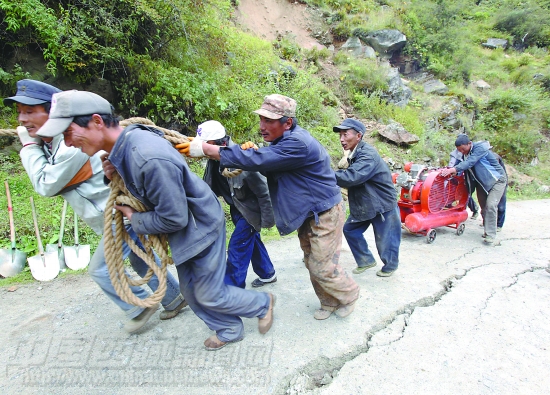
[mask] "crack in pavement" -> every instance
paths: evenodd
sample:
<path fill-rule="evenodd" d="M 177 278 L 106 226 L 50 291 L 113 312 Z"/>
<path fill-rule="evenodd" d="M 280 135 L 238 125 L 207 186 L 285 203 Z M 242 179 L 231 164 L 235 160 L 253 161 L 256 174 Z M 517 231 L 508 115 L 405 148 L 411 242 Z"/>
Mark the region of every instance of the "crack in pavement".
<path fill-rule="evenodd" d="M 388 317 L 373 325 L 365 335 L 366 339 L 365 345 L 354 347 L 337 357 L 330 358 L 322 356 L 315 359 L 285 378 L 274 392 L 276 394 L 292 395 L 299 394 L 328 385 L 346 363 L 353 360 L 362 354 L 368 353 L 371 348 L 386 346 L 400 341 L 404 336 L 410 317 L 417 307 L 432 307 L 453 289 L 455 282 L 462 279 L 473 270 L 494 265 L 506 265 L 510 263 L 494 262 L 489 262 L 483 264 L 464 269 L 464 273 L 453 275 L 441 282 L 441 290 L 430 296 L 423 297 L 396 310 Z M 383 343 L 372 344 L 372 340 L 375 335 L 389 328 L 401 317 L 403 317 L 403 323 L 400 330 L 400 334 L 395 338 Z M 510 284 L 502 287 L 503 290 L 511 287 L 517 283 L 521 275 L 539 270 L 544 270 L 546 267 L 532 266 L 515 274 L 514 279 Z M 477 249 L 487 247 L 479 246 L 449 262 L 455 262 L 467 256 Z M 480 310 L 480 315 L 487 306 L 490 300 L 497 292 L 493 290 L 491 295 L 487 297 L 485 305 Z M 534 239 L 523 239 L 519 238 L 516 240 L 527 240 L 531 241 Z"/>

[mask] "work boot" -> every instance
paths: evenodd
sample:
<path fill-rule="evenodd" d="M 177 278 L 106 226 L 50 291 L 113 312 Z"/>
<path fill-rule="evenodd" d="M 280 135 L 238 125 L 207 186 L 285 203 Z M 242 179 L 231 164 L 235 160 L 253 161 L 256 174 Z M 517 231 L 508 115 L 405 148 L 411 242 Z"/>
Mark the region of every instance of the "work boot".
<path fill-rule="evenodd" d="M 153 314 L 157 311 L 160 306 L 160 303 L 156 303 L 156 304 L 150 307 L 146 308 L 136 317 L 126 322 L 124 329 L 128 333 L 132 334 L 136 332 L 142 328 L 148 321 Z"/>
<path fill-rule="evenodd" d="M 176 317 L 182 309 L 188 305 L 187 301 L 183 300 L 175 309 L 171 310 L 165 310 L 161 312 L 159 316 L 160 320 L 167 320 Z"/>

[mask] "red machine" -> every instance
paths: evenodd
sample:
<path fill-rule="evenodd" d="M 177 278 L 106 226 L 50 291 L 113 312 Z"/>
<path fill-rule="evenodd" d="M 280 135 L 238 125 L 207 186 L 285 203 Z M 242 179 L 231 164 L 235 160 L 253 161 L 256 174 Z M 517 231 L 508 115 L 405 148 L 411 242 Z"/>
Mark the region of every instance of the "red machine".
<path fill-rule="evenodd" d="M 436 239 L 436 227 L 448 226 L 455 229 L 458 236 L 464 232 L 465 226 L 464 222 L 469 218 L 466 209 L 468 198 L 468 194 L 463 175 L 448 177 L 439 176 L 442 169 L 431 168 L 410 162 L 405 165 L 405 172 L 398 175 L 394 173 L 394 183 L 401 188 L 401 194 L 398 203 L 403 228 L 412 233 L 427 236 L 427 242 L 431 243 Z"/>

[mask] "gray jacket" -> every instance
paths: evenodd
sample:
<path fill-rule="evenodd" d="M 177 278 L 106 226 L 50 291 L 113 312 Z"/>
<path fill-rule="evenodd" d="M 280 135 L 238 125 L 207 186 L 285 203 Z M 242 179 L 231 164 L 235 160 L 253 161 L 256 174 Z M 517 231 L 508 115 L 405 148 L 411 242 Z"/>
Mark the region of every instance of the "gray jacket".
<path fill-rule="evenodd" d="M 367 221 L 375 217 L 376 215 L 385 213 L 393 209 L 397 206 L 397 195 L 389 168 L 379 155 L 376 149 L 363 141 L 360 141 L 348 158 L 349 168 L 336 171 L 336 179 L 339 186 L 344 188 L 348 188 L 348 196 L 352 220 L 361 221 Z"/>
<path fill-rule="evenodd" d="M 167 234 L 172 256 L 176 265 L 182 264 L 197 255 L 210 245 L 225 231 L 223 210 L 218 200 L 207 184 L 191 171 L 183 157 L 163 136 L 162 132 L 146 126 L 135 124 L 127 127 L 117 139 L 108 158 L 122 178 L 130 193 L 150 210 L 142 213 L 134 213 L 131 218 L 131 224 L 134 231 L 139 234 Z"/>
<path fill-rule="evenodd" d="M 110 190 L 104 183 L 104 176 L 100 156 L 102 151 L 90 157 L 79 149 L 65 146 L 62 135 L 58 135 L 51 141 L 51 149 L 47 144 L 41 145 L 30 145 L 23 148 L 20 152 L 21 161 L 30 179 L 34 189 L 38 194 L 48 197 L 60 195 L 64 198 L 77 214 L 81 218 L 98 234 L 103 233 L 104 218 L 103 214 Z M 75 188 L 71 189 L 65 187 L 89 159 L 93 175 Z"/>
<path fill-rule="evenodd" d="M 226 178 L 227 182 L 229 186 L 234 207 L 238 210 L 248 223 L 258 232 L 263 228 L 269 228 L 275 225 L 274 215 L 268 188 L 266 178 L 258 172 L 244 171 L 239 175 L 232 178 Z M 204 175 L 203 180 L 212 188 L 215 179 L 212 174 L 218 166 L 216 160 L 209 160 Z M 233 141 L 229 140 L 228 148 L 236 145 Z"/>

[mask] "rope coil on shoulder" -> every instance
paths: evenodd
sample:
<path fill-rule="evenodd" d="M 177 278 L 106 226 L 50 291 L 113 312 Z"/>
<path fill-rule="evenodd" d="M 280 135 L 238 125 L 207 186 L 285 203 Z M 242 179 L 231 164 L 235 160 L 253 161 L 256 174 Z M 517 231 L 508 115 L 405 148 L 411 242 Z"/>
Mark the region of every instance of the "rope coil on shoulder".
<path fill-rule="evenodd" d="M 137 235 L 145 250 L 142 250 L 128 234 L 125 229 L 123 216 L 122 212 L 114 209 L 115 204 L 129 206 L 138 212 L 144 212 L 148 209 L 138 200 L 130 194 L 119 174 L 115 172 L 109 185 L 111 190 L 104 214 L 104 252 L 110 278 L 115 290 L 122 300 L 133 305 L 146 308 L 154 305 L 163 299 L 167 288 L 167 264 L 173 264 L 172 258 L 168 254 L 168 238 L 166 234 L 143 236 L 145 235 Z M 136 280 L 130 278 L 126 275 L 123 257 L 122 243 L 123 239 L 127 243 L 131 250 L 150 267 L 143 278 Z M 155 126 L 153 122 L 145 118 L 130 118 L 120 122 L 120 126 L 125 127 L 131 124 L 138 123 L 154 127 L 164 132 L 166 139 L 173 145 L 189 141 L 187 137 L 177 132 Z M 153 274 L 158 277 L 159 284 L 158 289 L 145 299 L 141 299 L 135 296 L 130 287 L 142 285 L 149 281 Z M 156 264 L 154 252 L 159 256 L 161 262 L 160 266 Z"/>

